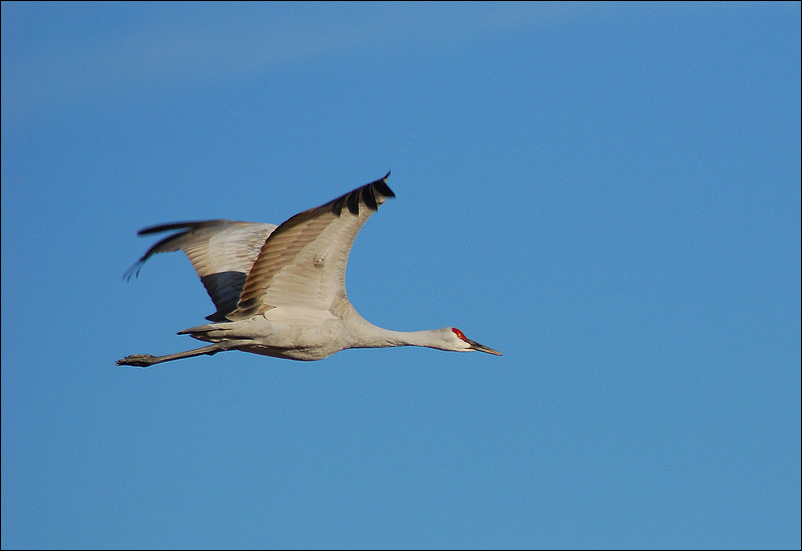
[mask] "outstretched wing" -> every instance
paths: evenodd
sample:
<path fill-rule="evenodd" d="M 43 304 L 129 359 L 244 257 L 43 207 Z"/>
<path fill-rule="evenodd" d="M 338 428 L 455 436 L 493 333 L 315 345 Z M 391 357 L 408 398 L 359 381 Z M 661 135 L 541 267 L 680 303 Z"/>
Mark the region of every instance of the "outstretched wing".
<path fill-rule="evenodd" d="M 276 307 L 289 306 L 328 310 L 335 299 L 345 296 L 345 275 L 348 257 L 355 238 L 366 221 L 387 198 L 396 196 L 387 185 L 388 173 L 385 177 L 354 190 L 326 204 L 297 214 L 279 226 L 264 243 L 243 288 L 237 309 L 226 316 L 230 321 L 246 319 Z"/>
<path fill-rule="evenodd" d="M 278 227 L 272 224 L 243 222 L 225 220 L 212 220 L 175 223 L 150 227 L 139 231 L 139 236 L 173 230 L 183 230 L 160 241 L 150 248 L 126 273 L 126 279 L 137 275 L 145 261 L 154 254 L 182 250 L 190 260 L 217 309 L 215 313 L 206 317 L 211 321 L 225 321 L 226 315 L 235 310 L 248 275 L 266 239 Z"/>

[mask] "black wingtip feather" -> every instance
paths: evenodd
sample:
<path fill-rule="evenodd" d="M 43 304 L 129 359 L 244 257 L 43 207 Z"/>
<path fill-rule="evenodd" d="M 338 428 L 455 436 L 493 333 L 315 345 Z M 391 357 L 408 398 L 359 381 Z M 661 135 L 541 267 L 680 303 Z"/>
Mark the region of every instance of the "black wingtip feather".
<path fill-rule="evenodd" d="M 348 205 L 348 210 L 355 216 L 359 214 L 359 201 L 360 195 L 359 190 L 355 190 L 348 195 L 347 203 Z"/>
<path fill-rule="evenodd" d="M 332 211 L 337 217 L 341 216 L 343 206 L 347 198 L 347 194 L 337 199 L 332 202 Z"/>
<path fill-rule="evenodd" d="M 192 221 L 170 223 L 157 225 L 144 228 L 138 231 L 137 234 L 141 236 L 155 233 L 159 233 L 172 230 L 183 229 L 190 230 L 200 227 L 213 225 L 228 222 L 225 220 L 220 219 L 218 220 Z"/>
<path fill-rule="evenodd" d="M 375 197 L 374 190 L 373 186 L 368 185 L 362 188 L 362 198 L 367 206 L 374 211 L 378 210 L 378 204 Z"/>
<path fill-rule="evenodd" d="M 381 180 L 375 183 L 374 183 L 373 187 L 377 190 L 384 196 L 389 198 L 391 197 L 395 198 L 395 193 L 390 189 L 385 180 Z"/>
<path fill-rule="evenodd" d="M 387 184 L 387 181 L 391 173 L 389 170 L 388 173 L 382 179 L 372 183 L 371 186 L 378 190 L 380 193 L 386 197 L 395 197 L 394 193 Z"/>
<path fill-rule="evenodd" d="M 359 215 L 360 198 L 369 209 L 376 211 L 378 210 L 379 202 L 376 195 L 377 193 L 386 198 L 395 197 L 394 193 L 386 183 L 390 173 L 389 171 L 383 178 L 370 183 L 354 190 L 330 202 L 332 211 L 337 217 L 341 216 L 344 206 L 347 206 L 349 212 L 354 215 Z"/>

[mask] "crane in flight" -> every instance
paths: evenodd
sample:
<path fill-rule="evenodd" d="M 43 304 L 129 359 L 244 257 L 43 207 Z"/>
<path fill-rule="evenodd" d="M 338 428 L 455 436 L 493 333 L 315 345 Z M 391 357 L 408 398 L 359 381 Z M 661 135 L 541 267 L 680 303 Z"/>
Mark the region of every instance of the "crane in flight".
<path fill-rule="evenodd" d="M 223 220 L 183 222 L 155 226 L 139 230 L 139 236 L 174 230 L 181 230 L 155 243 L 126 273 L 126 279 L 138 274 L 144 262 L 156 253 L 182 251 L 188 256 L 217 310 L 207 318 L 211 323 L 189 328 L 178 332 L 213 344 L 188 351 L 165 355 L 135 354 L 116 361 L 117 365 L 145 367 L 167 361 L 233 350 L 296 360 L 320 360 L 344 349 L 404 346 L 420 346 L 449 351 L 479 351 L 497 355 L 502 353 L 467 338 L 462 331 L 453 327 L 413 332 L 391 331 L 371 324 L 358 313 L 346 296 L 345 275 L 348 256 L 356 236 L 369 217 L 390 197 L 396 197 L 387 184 L 389 173 L 384 178 L 365 185 L 321 206 L 301 212 L 279 225 Z"/>

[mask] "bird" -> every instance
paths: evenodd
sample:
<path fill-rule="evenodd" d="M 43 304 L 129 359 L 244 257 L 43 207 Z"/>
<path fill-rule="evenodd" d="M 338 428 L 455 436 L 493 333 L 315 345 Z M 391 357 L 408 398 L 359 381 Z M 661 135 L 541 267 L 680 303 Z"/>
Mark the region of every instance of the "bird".
<path fill-rule="evenodd" d="M 178 332 L 212 345 L 168 355 L 133 354 L 116 361 L 119 366 L 147 367 L 163 362 L 235 350 L 278 358 L 305 361 L 321 360 L 345 349 L 417 346 L 449 351 L 478 351 L 500 356 L 500 352 L 471 340 L 455 327 L 409 332 L 393 331 L 376 326 L 362 317 L 347 298 L 345 286 L 346 267 L 352 244 L 365 222 L 389 198 L 396 197 L 388 185 L 389 172 L 382 178 L 362 186 L 320 206 L 296 214 L 280 225 L 219 219 L 162 224 L 139 230 L 140 236 L 178 230 L 155 244 L 124 274 L 125 279 L 138 276 L 143 264 L 156 253 L 183 251 L 191 262 L 216 308 L 215 312 L 206 318 L 210 323 L 185 329 Z"/>

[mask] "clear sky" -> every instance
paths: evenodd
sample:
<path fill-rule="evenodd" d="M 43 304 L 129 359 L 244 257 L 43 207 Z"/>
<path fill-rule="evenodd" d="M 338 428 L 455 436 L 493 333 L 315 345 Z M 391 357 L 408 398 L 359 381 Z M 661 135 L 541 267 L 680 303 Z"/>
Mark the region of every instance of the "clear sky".
<path fill-rule="evenodd" d="M 329 4 L 2 3 L 2 548 L 290 548 L 307 547 L 562 548 L 800 548 L 800 4 L 739 4 Z M 408 348 L 346 351 L 309 364 L 232 352 L 138 369 L 115 367 L 115 360 L 131 353 L 167 354 L 199 346 L 176 331 L 199 324 L 215 309 L 182 254 L 158 255 L 128 284 L 121 275 L 155 240 L 135 237 L 141 227 L 171 221 L 223 218 L 277 223 L 386 174 L 397 196 L 369 220 L 353 247 L 347 281 L 348 295 L 366 319 L 390 329 L 409 330 L 454 326 L 505 356 Z"/>

